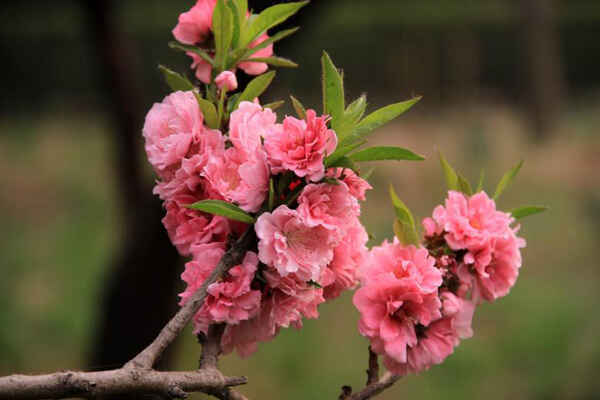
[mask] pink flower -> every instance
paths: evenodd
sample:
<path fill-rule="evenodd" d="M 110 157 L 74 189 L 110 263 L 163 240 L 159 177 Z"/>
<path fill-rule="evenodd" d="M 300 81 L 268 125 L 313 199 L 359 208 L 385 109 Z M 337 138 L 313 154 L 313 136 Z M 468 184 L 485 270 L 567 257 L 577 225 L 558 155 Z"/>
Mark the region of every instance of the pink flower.
<path fill-rule="evenodd" d="M 178 194 L 165 202 L 166 214 L 162 221 L 168 233 L 172 243 L 176 246 L 180 254 L 186 256 L 192 254 L 192 247 L 216 241 L 218 242 L 225 241 L 228 235 L 231 231 L 228 221 L 226 218 L 190 209 L 185 206 L 202 200 L 195 196 L 190 194 Z"/>
<path fill-rule="evenodd" d="M 260 62 L 246 61 L 238 64 L 239 68 L 241 68 L 246 74 L 251 75 L 259 75 L 267 71 L 268 67 L 267 63 Z M 265 58 L 273 56 L 273 43 L 264 48 L 257 51 L 249 57 L 251 58 Z M 265 33 L 260 36 L 252 42 L 250 43 L 249 47 L 253 48 L 257 46 L 269 38 L 269 36 Z"/>
<path fill-rule="evenodd" d="M 243 151 L 235 147 L 226 150 L 222 156 L 211 157 L 204 170 L 204 174 L 216 191 L 228 201 L 237 203 L 244 210 L 250 212 L 257 212 L 265 199 L 268 191 L 269 179 L 269 171 L 266 160 L 264 155 L 259 152 L 252 155 L 248 155 Z"/>
<path fill-rule="evenodd" d="M 178 91 L 169 95 L 160 103 L 155 103 L 147 115 L 143 129 L 143 135 L 146 141 L 145 147 L 148 159 L 159 175 L 163 176 L 170 170 L 178 168 L 180 162 L 188 153 L 193 142 L 201 133 L 204 129 L 203 124 L 203 118 L 195 98 L 192 92 L 184 92 Z"/>
<path fill-rule="evenodd" d="M 282 204 L 272 213 L 262 213 L 254 226 L 259 240 L 259 259 L 264 263 L 275 268 L 282 277 L 294 273 L 301 279 L 305 281 L 313 280 L 318 281 L 324 269 L 332 259 L 334 243 L 330 231 L 321 226 L 310 227 L 300 216 L 296 210 L 292 210 Z"/>
<path fill-rule="evenodd" d="M 180 42 L 185 44 L 192 45 L 203 42 L 207 39 L 212 27 L 212 16 L 217 0 L 198 0 L 196 4 L 187 12 L 180 14 L 178 19 L 178 23 L 172 32 L 174 37 Z"/>
<path fill-rule="evenodd" d="M 327 176 L 341 179 L 347 185 L 349 189 L 351 194 L 357 199 L 363 201 L 367 199 L 365 195 L 366 191 L 372 189 L 372 186 L 365 180 L 358 176 L 355 172 L 348 168 L 331 168 L 327 170 Z"/>
<path fill-rule="evenodd" d="M 227 91 L 231 91 L 237 89 L 238 85 L 237 79 L 234 72 L 229 71 L 224 71 L 218 75 L 215 80 L 216 85 L 219 89 Z"/>
<path fill-rule="evenodd" d="M 271 109 L 264 109 L 258 104 L 246 101 L 242 101 L 236 110 L 231 113 L 229 125 L 229 137 L 234 146 L 247 154 L 252 155 L 258 153 L 264 153 L 262 146 L 262 138 L 275 128 L 276 119 L 276 115 Z"/>
<path fill-rule="evenodd" d="M 327 117 L 316 117 L 315 110 L 307 110 L 305 120 L 299 120 L 290 116 L 285 118 L 282 126 L 268 134 L 265 138 L 265 149 L 268 155 L 270 164 L 273 172 L 278 173 L 290 169 L 300 177 L 307 177 L 312 181 L 319 181 L 324 175 L 323 159 L 334 151 L 337 144 L 337 138 L 335 132 L 327 128 L 326 123 Z"/>
<path fill-rule="evenodd" d="M 470 301 L 458 297 L 449 291 L 445 290 L 440 293 L 440 297 L 442 302 L 442 313 L 445 318 L 449 318 L 451 320 L 451 324 L 457 338 L 462 339 L 472 338 L 473 332 L 471 325 L 475 309 L 475 305 Z"/>
<path fill-rule="evenodd" d="M 367 274 L 360 289 L 356 291 L 353 301 L 360 313 L 359 332 L 370 339 L 375 352 L 386 355 L 399 363 L 407 363 L 407 349 L 416 345 L 418 340 L 418 327 L 425 327 L 441 317 L 441 303 L 438 297 L 438 288 L 442 282 L 441 274 L 434 266 L 435 260 L 428 255 L 427 250 L 413 246 L 402 247 L 397 241 L 392 244 L 385 243 L 381 246 L 373 249 L 365 269 Z"/>
<path fill-rule="evenodd" d="M 199 311 L 195 318 L 196 321 L 204 321 L 199 324 L 208 326 L 213 323 L 217 323 L 238 324 L 240 321 L 247 320 L 255 316 L 259 311 L 261 295 L 260 291 L 251 289 L 251 284 L 254 278 L 258 263 L 258 259 L 256 254 L 252 252 L 247 252 L 241 264 L 230 269 L 224 278 L 220 281 L 211 284 L 208 288 L 208 295 L 202 307 Z"/>
<path fill-rule="evenodd" d="M 186 56 L 187 55 L 192 58 L 192 63 L 190 67 L 193 70 L 195 70 L 195 75 L 197 79 L 206 84 L 210 84 L 211 80 L 212 66 L 206 61 L 197 54 L 193 52 L 186 52 Z M 208 53 L 211 54 L 211 52 Z"/>

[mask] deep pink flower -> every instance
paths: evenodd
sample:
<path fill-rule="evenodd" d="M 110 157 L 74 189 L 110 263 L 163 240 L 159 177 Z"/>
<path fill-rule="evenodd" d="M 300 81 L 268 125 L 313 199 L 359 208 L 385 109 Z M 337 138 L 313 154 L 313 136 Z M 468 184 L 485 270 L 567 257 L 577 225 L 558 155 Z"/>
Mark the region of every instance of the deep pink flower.
<path fill-rule="evenodd" d="M 242 101 L 236 110 L 231 113 L 229 125 L 229 138 L 234 146 L 247 154 L 252 155 L 259 153 L 264 153 L 262 146 L 262 138 L 266 136 L 275 126 L 277 116 L 271 109 L 263 109 L 259 104 L 246 101 Z"/>
<path fill-rule="evenodd" d="M 290 169 L 300 177 L 306 177 L 312 181 L 319 181 L 324 175 L 324 167 L 323 162 L 324 158 L 335 150 L 337 143 L 336 133 L 326 127 L 327 116 L 316 117 L 315 110 L 307 110 L 305 120 L 300 120 L 290 116 L 286 117 L 279 129 L 271 131 L 265 138 L 265 149 L 268 155 L 270 164 L 273 172 L 278 173 Z"/>
<path fill-rule="evenodd" d="M 207 38 L 212 27 L 212 17 L 217 0 L 198 0 L 194 6 L 188 11 L 179 15 L 178 23 L 172 32 L 174 37 L 181 43 L 192 45 L 204 42 Z"/>
<path fill-rule="evenodd" d="M 417 325 L 425 327 L 441 317 L 441 303 L 438 297 L 438 288 L 442 282 L 441 273 L 434 266 L 435 260 L 427 254 L 427 250 L 413 246 L 404 247 L 397 242 L 390 244 L 386 242 L 381 246 L 373 249 L 365 269 L 362 287 L 356 291 L 353 301 L 360 313 L 359 332 L 370 339 L 375 352 L 388 356 L 400 363 L 407 363 L 407 348 L 415 346 L 418 338 Z"/>
<path fill-rule="evenodd" d="M 442 302 L 442 313 L 445 318 L 449 318 L 451 321 L 451 325 L 457 339 L 466 339 L 472 337 L 473 331 L 471 326 L 475 308 L 474 303 L 468 300 L 463 299 L 446 290 L 445 290 L 440 293 L 440 297 Z"/>
<path fill-rule="evenodd" d="M 250 212 L 256 212 L 264 201 L 268 192 L 269 178 L 269 171 L 265 156 L 259 152 L 252 154 L 247 154 L 243 151 L 235 147 L 231 147 L 225 151 L 223 155 L 210 158 L 204 170 L 204 174 L 213 187 L 225 200 L 236 203 L 244 210 Z"/>
<path fill-rule="evenodd" d="M 359 200 L 364 201 L 366 198 L 365 194 L 367 190 L 372 189 L 372 186 L 364 179 L 360 177 L 352 170 L 348 168 L 331 168 L 327 170 L 327 176 L 342 179 L 343 181 L 348 187 L 352 195 Z"/>
<path fill-rule="evenodd" d="M 192 92 L 184 92 L 178 91 L 169 95 L 160 103 L 155 103 L 147 114 L 143 130 L 143 135 L 145 139 L 145 147 L 148 159 L 159 175 L 164 176 L 171 170 L 178 168 L 181 161 L 188 153 L 192 144 L 201 134 L 204 129 L 203 118 L 195 98 Z"/>
<path fill-rule="evenodd" d="M 259 240 L 259 259 L 264 263 L 275 268 L 282 277 L 294 273 L 304 281 L 314 280 L 318 282 L 323 270 L 332 259 L 334 244 L 331 231 L 321 226 L 310 227 L 300 216 L 297 211 L 282 205 L 275 209 L 273 213 L 262 213 L 254 226 Z"/>
<path fill-rule="evenodd" d="M 356 199 L 351 195 L 347 186 L 342 181 L 338 185 L 325 183 L 317 184 L 309 184 L 305 186 L 298 198 L 298 212 L 309 226 L 322 226 L 330 230 L 334 230 L 340 238 L 345 235 L 348 227 L 354 223 L 356 219 L 360 214 L 360 207 Z"/>
<path fill-rule="evenodd" d="M 234 72 L 228 71 L 224 71 L 215 78 L 215 82 L 218 88 L 222 90 L 229 91 L 236 90 L 238 86 L 237 78 Z"/>

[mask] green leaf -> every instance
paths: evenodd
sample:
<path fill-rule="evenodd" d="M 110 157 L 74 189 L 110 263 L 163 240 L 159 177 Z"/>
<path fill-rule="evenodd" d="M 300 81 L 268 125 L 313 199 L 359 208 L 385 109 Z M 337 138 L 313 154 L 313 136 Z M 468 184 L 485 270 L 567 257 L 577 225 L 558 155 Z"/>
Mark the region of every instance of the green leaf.
<path fill-rule="evenodd" d="M 213 129 L 218 129 L 218 116 L 217 111 L 213 103 L 201 97 L 198 92 L 194 92 L 198 103 L 203 115 L 205 123 L 207 124 L 207 126 Z"/>
<path fill-rule="evenodd" d="M 524 207 L 519 207 L 514 209 L 510 211 L 510 214 L 517 220 L 525 217 L 543 212 L 549 209 L 549 207 L 545 206 L 522 206 Z"/>
<path fill-rule="evenodd" d="M 294 68 L 298 67 L 298 64 L 286 58 L 273 56 L 274 57 L 261 57 L 247 58 L 242 60 L 242 62 L 260 62 L 269 64 L 274 66 L 283 67 Z"/>
<path fill-rule="evenodd" d="M 375 170 L 375 167 L 373 167 L 369 169 L 368 170 L 361 174 L 361 178 L 365 179 L 363 180 L 368 180 Z"/>
<path fill-rule="evenodd" d="M 483 190 L 484 181 L 485 177 L 485 171 L 483 168 L 480 173 L 479 180 L 475 193 L 477 193 Z"/>
<path fill-rule="evenodd" d="M 419 239 L 415 224 L 413 215 L 405 204 L 398 197 L 392 185 L 389 188 L 390 195 L 395 211 L 397 219 L 394 228 L 395 233 L 399 240 L 404 244 L 411 244 L 418 245 Z"/>
<path fill-rule="evenodd" d="M 300 27 L 295 27 L 278 32 L 264 41 L 249 49 L 245 48 L 242 50 L 246 50 L 238 57 L 242 57 L 246 58 L 250 56 L 260 50 L 267 47 L 273 43 L 283 39 L 288 36 L 296 32 Z"/>
<path fill-rule="evenodd" d="M 497 186 L 493 198 L 497 199 L 501 194 L 512 182 L 521 168 L 524 162 L 522 159 L 521 161 L 507 172 L 503 176 Z"/>
<path fill-rule="evenodd" d="M 465 194 L 469 196 L 473 195 L 473 191 L 471 186 L 467 179 L 462 176 L 463 175 L 457 174 L 458 180 L 458 186 L 460 191 Z"/>
<path fill-rule="evenodd" d="M 389 105 L 379 109 L 365 117 L 354 129 L 353 136 L 357 137 L 361 137 L 386 124 L 408 110 L 422 98 L 420 97 L 415 97 L 415 98 L 402 102 Z"/>
<path fill-rule="evenodd" d="M 253 224 L 255 221 L 254 217 L 244 211 L 240 208 L 230 203 L 219 200 L 203 200 L 187 206 L 188 208 L 216 215 L 223 216 L 230 219 L 250 224 Z"/>
<path fill-rule="evenodd" d="M 177 91 L 185 91 L 194 90 L 195 86 L 186 78 L 178 73 L 175 72 L 159 64 L 159 69 L 163 74 L 165 80 L 168 85 L 172 90 Z"/>
<path fill-rule="evenodd" d="M 226 69 L 225 66 L 226 61 L 233 37 L 233 16 L 230 8 L 225 5 L 225 0 L 218 0 L 214 9 L 212 23 L 212 30 L 214 35 L 216 55 L 215 58 L 217 66 L 220 70 L 220 72 Z"/>
<path fill-rule="evenodd" d="M 250 24 L 243 33 L 241 43 L 240 42 L 241 47 L 246 47 L 260 35 L 269 29 L 281 23 L 299 11 L 304 6 L 309 2 L 307 1 L 300 2 L 297 2 L 274 5 L 264 10 L 250 22 Z"/>
<path fill-rule="evenodd" d="M 268 209 L 269 211 L 273 210 L 275 201 L 275 197 L 274 182 L 272 176 L 269 181 L 269 186 L 268 205 Z"/>
<path fill-rule="evenodd" d="M 170 48 L 186 52 L 192 52 L 196 54 L 201 57 L 204 61 L 208 62 L 210 65 L 215 66 L 215 62 L 213 58 L 206 52 L 202 49 L 195 46 L 187 45 L 183 44 L 173 41 L 168 43 Z"/>
<path fill-rule="evenodd" d="M 245 18 L 241 18 L 241 16 L 245 16 L 245 10 L 241 11 L 236 1 L 232 0 L 227 0 L 227 5 L 231 11 L 232 19 L 232 24 L 233 30 L 231 44 L 231 48 L 237 48 L 240 39 L 241 29 L 244 22 Z"/>
<path fill-rule="evenodd" d="M 227 113 L 232 114 L 230 113 L 234 111 L 234 107 L 235 105 L 237 100 L 241 94 L 242 93 L 236 93 L 228 97 L 227 102 Z"/>
<path fill-rule="evenodd" d="M 344 93 L 342 76 L 327 53 L 323 51 L 323 55 L 321 59 L 322 69 L 322 85 L 323 95 L 324 113 L 330 115 L 332 119 L 332 126 L 334 130 L 341 121 L 344 111 Z"/>
<path fill-rule="evenodd" d="M 420 161 L 425 158 L 411 151 L 400 147 L 382 146 L 376 146 L 359 151 L 349 156 L 350 159 L 356 162 L 387 160 L 405 160 Z"/>
<path fill-rule="evenodd" d="M 258 76 L 251 81 L 250 82 L 235 103 L 234 110 L 238 108 L 239 104 L 243 101 L 252 101 L 256 98 L 260 96 L 268 87 L 275 76 L 275 71 L 271 71 L 264 74 Z"/>
<path fill-rule="evenodd" d="M 330 167 L 348 168 L 358 173 L 359 170 L 355 163 L 349 158 L 344 156 L 345 157 L 341 157 L 334 162 L 327 166 Z"/>
<path fill-rule="evenodd" d="M 269 103 L 263 106 L 263 108 L 268 108 L 274 111 L 275 110 L 282 106 L 286 102 L 283 100 L 279 100 L 281 101 L 277 101 Z"/>
<path fill-rule="evenodd" d="M 367 106 L 366 95 L 363 94 L 349 105 L 344 112 L 344 120 L 348 120 L 356 124 L 362 117 L 365 111 Z"/>
<path fill-rule="evenodd" d="M 336 163 L 336 161 L 345 156 L 357 148 L 361 146 L 366 143 L 366 140 L 363 140 L 343 146 L 338 146 L 334 152 L 325 159 L 324 163 L 325 167 L 329 167 Z"/>
<path fill-rule="evenodd" d="M 298 99 L 291 95 L 290 96 L 293 107 L 299 119 L 305 119 L 306 113 L 305 107 L 303 105 Z"/>
<path fill-rule="evenodd" d="M 457 174 L 450 164 L 446 160 L 441 152 L 439 152 L 440 163 L 444 172 L 445 178 L 447 184 L 448 190 L 459 190 L 458 179 Z"/>

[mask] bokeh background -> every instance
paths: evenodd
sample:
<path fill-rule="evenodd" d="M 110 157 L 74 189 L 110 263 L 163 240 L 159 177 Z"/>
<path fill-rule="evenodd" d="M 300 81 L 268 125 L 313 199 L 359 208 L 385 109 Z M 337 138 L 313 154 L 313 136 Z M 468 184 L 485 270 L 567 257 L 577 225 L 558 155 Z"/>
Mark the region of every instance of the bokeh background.
<path fill-rule="evenodd" d="M 373 135 L 373 143 L 401 145 L 427 156 L 425 163 L 379 163 L 371 179 L 374 188 L 363 208 L 363 221 L 377 242 L 391 237 L 392 210 L 385 194 L 390 182 L 417 216 L 424 217 L 444 198 L 444 184 L 434 151 L 442 149 L 450 161 L 474 181 L 484 167 L 490 191 L 505 171 L 523 157 L 527 161 L 516 182 L 498 203 L 503 210 L 525 204 L 548 204 L 552 211 L 523 220 L 522 234 L 528 239 L 520 279 L 509 297 L 479 308 L 474 320 L 475 336 L 462 344 L 444 364 L 400 382 L 380 398 L 467 399 L 598 399 L 600 391 L 600 310 L 598 246 L 600 238 L 600 3 L 596 0 L 382 0 L 367 2 L 344 0 L 315 0 L 289 25 L 300 24 L 304 29 L 275 48 L 278 54 L 300 62 L 298 70 L 281 70 L 265 102 L 296 95 L 307 105 L 320 109 L 319 56 L 324 48 L 344 71 L 349 100 L 367 91 L 371 110 L 419 93 L 425 97 L 413 110 Z M 0 373 L 32 373 L 63 369 L 97 369 L 115 367 L 147 344 L 176 308 L 182 265 L 160 224 L 161 206 L 151 195 L 152 174 L 144 158 L 141 131 L 144 113 L 168 92 L 156 68 L 160 62 L 184 73 L 189 61 L 166 47 L 178 14 L 192 6 L 192 0 L 32 1 L 3 3 L 0 9 L 0 336 Z M 363 386 L 368 344 L 356 331 L 357 316 L 349 294 L 321 307 L 321 319 L 307 321 L 302 331 L 286 330 L 247 360 L 230 354 L 221 361 L 226 374 L 247 374 L 251 383 L 242 389 L 250 398 L 275 399 L 337 398 L 341 385 Z M 189 331 L 163 359 L 163 367 L 189 369 L 196 365 L 200 347 Z M 257 11 L 270 2 L 249 1 Z"/>

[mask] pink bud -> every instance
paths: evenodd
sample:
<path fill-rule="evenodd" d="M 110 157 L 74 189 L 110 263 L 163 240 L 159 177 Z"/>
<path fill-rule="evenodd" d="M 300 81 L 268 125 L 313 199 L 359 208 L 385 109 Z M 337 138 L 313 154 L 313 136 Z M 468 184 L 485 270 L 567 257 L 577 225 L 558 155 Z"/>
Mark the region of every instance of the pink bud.
<path fill-rule="evenodd" d="M 227 91 L 231 91 L 237 89 L 238 85 L 236 77 L 234 73 L 230 71 L 224 71 L 217 76 L 215 80 L 216 84 L 217 84 L 218 88 Z"/>

